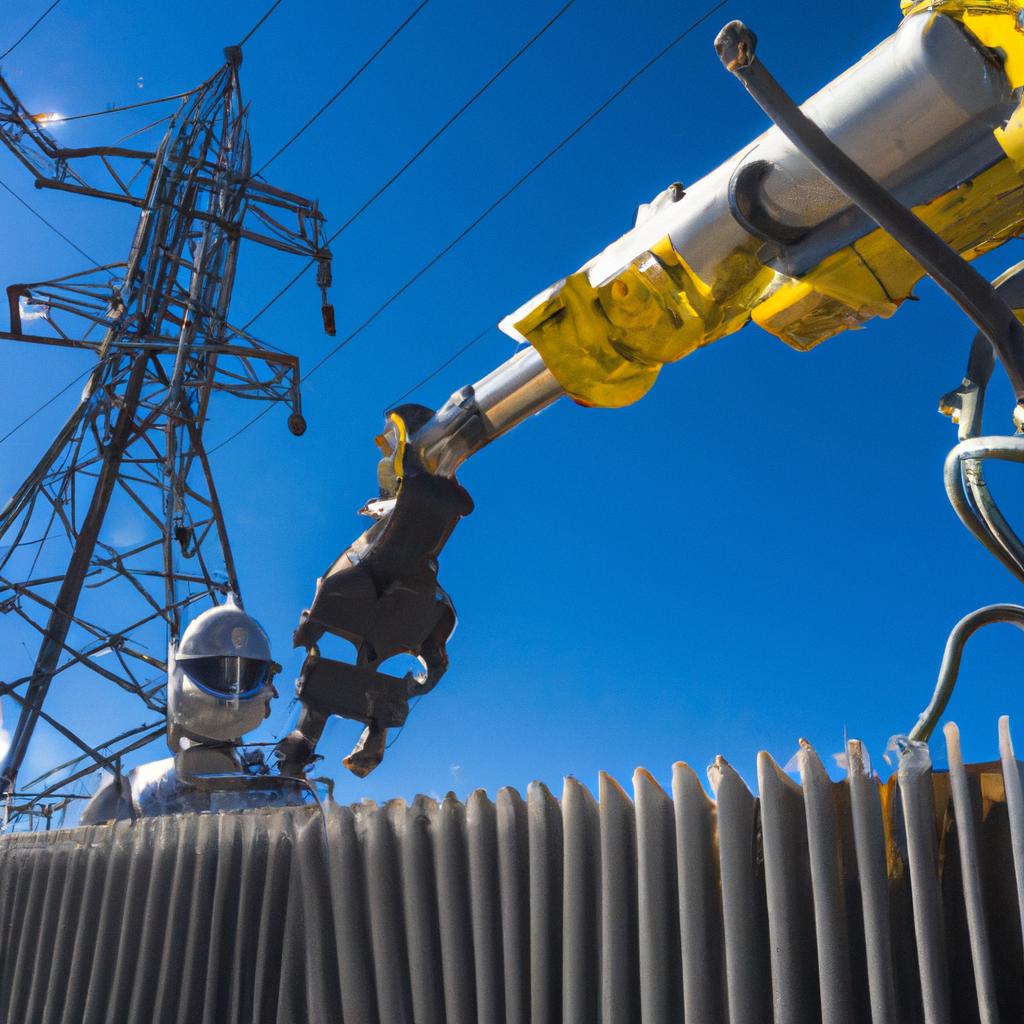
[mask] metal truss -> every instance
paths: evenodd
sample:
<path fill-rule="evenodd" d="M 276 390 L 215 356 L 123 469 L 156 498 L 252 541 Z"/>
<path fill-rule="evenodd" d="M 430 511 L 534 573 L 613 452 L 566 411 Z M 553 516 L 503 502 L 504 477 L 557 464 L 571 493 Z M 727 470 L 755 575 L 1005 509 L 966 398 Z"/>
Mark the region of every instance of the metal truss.
<path fill-rule="evenodd" d="M 240 49 L 228 48 L 224 67 L 186 96 L 154 152 L 117 147 L 63 148 L 45 128 L 47 115 L 32 115 L 0 76 L 0 140 L 34 176 L 36 185 L 134 205 L 141 211 L 128 259 L 46 281 L 12 284 L 7 291 L 11 326 L 0 339 L 87 350 L 96 356 L 79 404 L 0 514 L 0 621 L 19 622 L 33 652 L 31 672 L 0 684 L 0 696 L 18 706 L 18 720 L 0 770 L 0 789 L 10 820 L 47 822 L 78 795 L 67 789 L 100 767 L 120 771 L 120 759 L 164 733 L 165 650 L 192 606 L 214 604 L 241 589 L 202 433 L 216 393 L 288 406 L 291 431 L 303 432 L 297 358 L 263 344 L 228 318 L 240 242 L 247 240 L 317 261 L 326 327 L 334 321 L 325 293 L 330 281 L 330 257 L 317 204 L 251 177 L 247 116 L 239 85 Z M 97 681 L 104 684 L 117 734 L 94 742 L 46 706 L 53 686 L 94 701 Z M 41 773 L 20 790 L 15 783 L 37 723 L 44 722 L 76 747 L 81 754 Z M 146 724 L 124 728 L 129 705 L 142 714 Z"/>

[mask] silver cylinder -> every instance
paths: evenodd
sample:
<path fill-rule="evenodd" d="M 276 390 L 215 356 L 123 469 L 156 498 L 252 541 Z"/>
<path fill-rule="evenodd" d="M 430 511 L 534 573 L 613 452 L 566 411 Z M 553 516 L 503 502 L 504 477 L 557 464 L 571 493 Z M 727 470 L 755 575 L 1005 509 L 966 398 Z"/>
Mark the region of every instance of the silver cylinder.
<path fill-rule="evenodd" d="M 985 169 L 1003 156 L 991 130 L 1006 121 L 1013 103 L 1008 82 L 992 55 L 985 52 L 954 19 L 924 12 L 905 19 L 897 32 L 801 106 L 840 148 L 909 205 L 927 201 Z M 783 228 L 810 233 L 850 208 L 850 202 L 799 153 L 777 128 L 772 128 L 715 170 L 686 189 L 679 202 L 665 204 L 585 266 L 592 284 L 601 285 L 666 235 L 699 276 L 710 282 L 726 257 L 753 237 L 751 231 L 738 219 L 730 196 L 745 167 L 758 162 L 765 166 L 755 182 L 756 200 L 765 216 Z M 839 228 L 815 248 L 814 260 L 849 243 Z M 511 317 L 519 318 L 536 300 Z M 860 233 L 874 225 L 860 223 Z"/>
<path fill-rule="evenodd" d="M 449 477 L 465 459 L 526 419 L 551 404 L 565 393 L 545 365 L 539 354 L 531 347 L 517 353 L 475 384 L 454 393 L 445 405 L 411 437 L 410 443 L 428 470 Z"/>

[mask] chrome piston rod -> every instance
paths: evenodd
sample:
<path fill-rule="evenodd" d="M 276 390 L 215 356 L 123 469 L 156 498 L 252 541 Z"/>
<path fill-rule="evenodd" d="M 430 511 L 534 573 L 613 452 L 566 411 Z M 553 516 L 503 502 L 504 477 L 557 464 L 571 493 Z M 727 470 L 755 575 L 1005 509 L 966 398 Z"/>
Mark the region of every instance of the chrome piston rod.
<path fill-rule="evenodd" d="M 566 394 L 534 348 L 530 347 L 519 352 L 479 381 L 456 392 L 409 440 L 428 472 L 450 477 L 466 459 L 531 416 L 542 410 Z"/>

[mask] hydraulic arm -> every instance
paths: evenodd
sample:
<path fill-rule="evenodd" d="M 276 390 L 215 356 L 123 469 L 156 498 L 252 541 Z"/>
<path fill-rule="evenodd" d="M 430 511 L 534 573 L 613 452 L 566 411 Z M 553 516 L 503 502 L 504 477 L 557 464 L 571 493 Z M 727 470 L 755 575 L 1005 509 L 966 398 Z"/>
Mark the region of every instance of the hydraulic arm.
<path fill-rule="evenodd" d="M 753 33 L 733 24 L 718 39 L 723 60 L 777 124 L 690 188 L 675 183 L 638 211 L 634 228 L 570 276 L 550 287 L 501 322 L 502 330 L 528 346 L 471 387 L 456 392 L 437 412 L 411 404 L 391 410 L 380 444 L 380 496 L 363 510 L 377 521 L 325 573 L 294 637 L 309 651 L 298 686 L 303 708 L 297 729 L 278 748 L 284 769 L 297 772 L 310 762 L 326 718 L 333 712 L 364 721 L 367 730 L 346 764 L 360 775 L 379 764 L 388 727 L 404 723 L 409 698 L 434 686 L 448 663 L 444 645 L 455 623 L 452 604 L 437 582 L 437 556 L 454 527 L 473 505 L 453 474 L 468 457 L 565 394 L 581 405 L 615 407 L 636 402 L 652 386 L 662 366 L 738 330 L 750 320 L 800 351 L 878 316 L 891 316 L 927 271 L 962 305 L 1005 368 L 1020 404 L 1024 399 L 1024 333 L 1003 299 L 964 263 L 1024 230 L 1024 25 L 1020 0 L 925 0 L 904 4 L 905 17 L 895 34 L 802 106 L 802 115 L 755 59 Z M 325 631 L 350 639 L 358 651 L 356 666 L 321 658 L 316 644 Z M 402 650 L 421 658 L 426 674 L 398 679 L 376 671 L 381 662 Z"/>

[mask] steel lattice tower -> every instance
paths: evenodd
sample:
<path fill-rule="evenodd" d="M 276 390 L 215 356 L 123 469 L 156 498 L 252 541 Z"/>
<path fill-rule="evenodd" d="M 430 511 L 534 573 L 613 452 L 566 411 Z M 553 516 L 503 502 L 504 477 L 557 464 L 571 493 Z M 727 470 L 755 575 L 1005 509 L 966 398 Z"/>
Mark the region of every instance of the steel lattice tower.
<path fill-rule="evenodd" d="M 327 329 L 333 334 L 331 309 L 325 301 L 331 261 L 317 204 L 251 177 L 247 116 L 239 84 L 240 48 L 232 47 L 224 66 L 183 100 L 155 153 L 114 146 L 64 150 L 0 78 L 0 138 L 35 178 L 36 184 L 137 206 L 140 215 L 127 261 L 8 289 L 11 324 L 0 338 L 90 350 L 96 358 L 79 404 L 0 516 L 0 613 L 21 620 L 35 650 L 32 672 L 0 684 L 0 695 L 18 702 L 19 717 L 0 771 L 0 790 L 12 815 L 34 810 L 101 766 L 119 768 L 121 757 L 163 734 L 166 642 L 178 635 L 185 610 L 240 592 L 234 561 L 203 438 L 209 404 L 216 393 L 288 405 L 291 431 L 302 433 L 298 359 L 263 345 L 228 319 L 240 243 L 244 238 L 316 261 Z M 51 686 L 70 685 L 84 673 L 122 689 L 146 708 L 147 723 L 92 741 L 45 708 Z M 41 719 L 72 742 L 82 753 L 29 783 L 24 796 L 14 786 L 33 731 Z M 134 518 L 130 537 L 121 536 L 109 523 L 118 509 Z M 34 334 L 23 331 L 26 311 L 40 327 Z"/>

